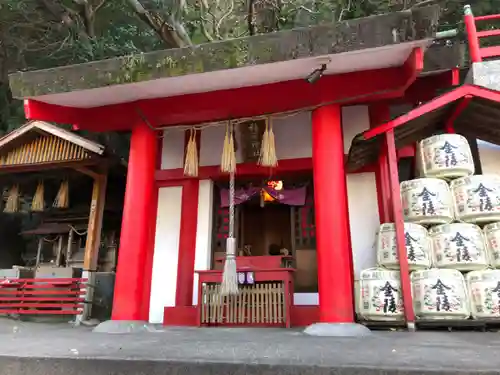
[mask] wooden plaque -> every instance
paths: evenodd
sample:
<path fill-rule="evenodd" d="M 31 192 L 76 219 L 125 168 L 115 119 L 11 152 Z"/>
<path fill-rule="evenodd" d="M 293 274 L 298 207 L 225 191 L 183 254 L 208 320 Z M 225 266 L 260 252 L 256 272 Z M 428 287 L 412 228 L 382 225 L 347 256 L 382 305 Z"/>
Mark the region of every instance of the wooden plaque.
<path fill-rule="evenodd" d="M 252 120 L 244 122 L 239 124 L 241 135 L 242 150 L 243 162 L 255 162 L 259 161 L 262 140 L 262 137 L 265 130 L 267 119 L 261 119 L 257 120 Z"/>

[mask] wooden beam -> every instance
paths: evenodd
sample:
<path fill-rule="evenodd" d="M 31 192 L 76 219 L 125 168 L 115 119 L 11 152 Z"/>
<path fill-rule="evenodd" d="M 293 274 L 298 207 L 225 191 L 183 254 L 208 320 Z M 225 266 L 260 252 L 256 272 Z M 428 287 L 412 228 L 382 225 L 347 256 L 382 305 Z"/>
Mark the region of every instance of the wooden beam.
<path fill-rule="evenodd" d="M 107 182 L 107 174 L 98 174 L 94 180 L 90 209 L 86 243 L 84 261 L 84 271 L 96 271 L 101 234 L 103 216 Z"/>
<path fill-rule="evenodd" d="M 79 172 L 88 176 L 89 176 L 95 180 L 98 180 L 101 176 L 100 174 L 96 172 L 91 169 L 84 167 L 75 167 L 74 169 Z"/>

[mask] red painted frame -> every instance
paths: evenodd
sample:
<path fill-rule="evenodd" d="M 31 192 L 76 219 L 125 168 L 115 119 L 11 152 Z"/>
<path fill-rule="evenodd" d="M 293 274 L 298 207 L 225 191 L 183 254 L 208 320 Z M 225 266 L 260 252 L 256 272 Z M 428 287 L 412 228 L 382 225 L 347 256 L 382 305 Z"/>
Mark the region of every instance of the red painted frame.
<path fill-rule="evenodd" d="M 500 102 L 500 92 L 495 91 L 474 85 L 466 84 L 440 96 L 433 100 L 422 105 L 395 119 L 375 128 L 369 130 L 363 133 L 363 139 L 368 140 L 385 133 L 405 124 L 410 121 L 415 119 L 429 112 L 431 112 L 451 102 L 457 101 L 467 96 L 478 97 L 497 102 Z"/>
<path fill-rule="evenodd" d="M 487 30 L 478 32 L 476 24 L 477 21 L 487 21 L 500 19 L 500 14 L 481 16 L 474 17 L 469 5 L 465 9 L 464 22 L 466 27 L 470 57 L 472 62 L 481 62 L 485 58 L 496 57 L 500 56 L 500 46 L 484 47 L 480 47 L 480 39 L 500 35 L 500 29 Z"/>
<path fill-rule="evenodd" d="M 288 159 L 280 160 L 278 166 L 274 168 L 261 167 L 255 163 L 242 163 L 238 164 L 236 173 L 238 177 L 247 177 L 277 175 L 285 175 L 291 173 L 304 172 L 308 172 L 312 170 L 312 158 L 297 158 L 295 159 Z M 185 177 L 183 168 L 171 169 L 160 169 L 156 171 L 156 179 L 157 183 L 172 181 L 195 179 L 204 180 L 202 179 L 225 180 L 228 178 L 227 173 L 221 172 L 218 165 L 212 166 L 203 166 L 199 168 L 198 177 Z M 369 165 L 352 173 L 367 173 L 375 171 L 375 165 Z"/>
<path fill-rule="evenodd" d="M 406 249 L 404 225 L 404 220 L 401 200 L 396 149 L 394 135 L 394 131 L 392 130 L 385 133 L 385 146 L 387 154 L 389 174 L 389 183 L 391 192 L 391 196 L 393 220 L 396 228 L 396 238 L 400 269 L 400 281 L 403 294 L 403 298 L 405 318 L 409 329 L 414 329 L 415 317 L 413 306 L 413 301 L 411 291 L 411 287 L 408 262 Z"/>

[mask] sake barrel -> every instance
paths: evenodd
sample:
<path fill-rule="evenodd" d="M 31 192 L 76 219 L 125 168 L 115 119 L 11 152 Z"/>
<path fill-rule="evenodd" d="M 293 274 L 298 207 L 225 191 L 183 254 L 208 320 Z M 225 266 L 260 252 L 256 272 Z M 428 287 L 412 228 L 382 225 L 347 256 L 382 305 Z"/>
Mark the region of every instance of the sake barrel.
<path fill-rule="evenodd" d="M 430 137 L 420 141 L 417 147 L 417 165 L 420 170 L 420 174 L 425 177 L 431 177 L 451 179 L 468 176 L 474 174 L 474 163 L 470 147 L 466 138 L 458 134 L 442 134 Z"/>
<path fill-rule="evenodd" d="M 448 184 L 443 180 L 432 178 L 422 178 L 401 182 L 401 195 L 404 217 L 404 222 L 411 222 L 426 225 L 450 223 L 454 218 L 451 194 Z"/>
<path fill-rule="evenodd" d="M 363 270 L 360 275 L 358 286 L 359 290 L 357 294 L 359 301 L 358 309 L 359 309 L 358 315 L 361 319 L 371 321 L 395 321 L 402 320 L 404 316 L 402 295 L 399 272 L 375 268 Z"/>
<path fill-rule="evenodd" d="M 471 314 L 474 319 L 500 319 L 500 270 L 485 269 L 471 272 L 466 275 L 466 278 L 468 293 L 470 300 Z"/>
<path fill-rule="evenodd" d="M 488 254 L 489 260 L 492 267 L 496 268 L 500 268 L 500 222 L 495 222 L 497 223 L 493 223 L 486 225 L 483 229 L 484 237 Z"/>
<path fill-rule="evenodd" d="M 469 301 L 466 288 L 466 284 L 463 276 L 458 270 L 448 269 L 435 269 L 421 270 L 412 272 L 411 277 L 414 310 L 417 320 L 424 320 L 455 319 L 467 319 L 470 315 Z"/>
<path fill-rule="evenodd" d="M 480 228 L 474 224 L 464 223 L 452 223 L 433 227 L 429 230 L 432 246 L 432 262 L 434 267 L 441 268 L 453 268 L 462 271 L 470 271 L 486 268 L 489 264 L 489 258 L 487 252 L 483 234 Z"/>
<path fill-rule="evenodd" d="M 410 223 L 404 223 L 404 237 L 407 255 L 409 269 L 411 270 L 431 268 L 431 261 L 430 240 L 426 228 L 418 224 Z M 394 223 L 385 223 L 380 226 L 377 235 L 376 247 L 377 257 L 377 264 L 382 267 L 389 269 L 399 269 L 399 258 L 396 237 L 396 228 Z"/>
<path fill-rule="evenodd" d="M 500 175 L 491 174 L 489 175 L 478 175 L 456 179 L 450 183 L 452 193 L 455 213 L 458 220 L 478 224 L 500 221 Z"/>

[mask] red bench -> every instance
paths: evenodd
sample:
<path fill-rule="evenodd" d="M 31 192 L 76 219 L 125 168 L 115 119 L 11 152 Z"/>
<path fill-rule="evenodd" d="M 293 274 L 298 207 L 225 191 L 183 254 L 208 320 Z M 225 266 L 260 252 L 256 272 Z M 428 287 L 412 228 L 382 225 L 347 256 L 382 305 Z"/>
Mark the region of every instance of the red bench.
<path fill-rule="evenodd" d="M 84 297 L 85 293 L 87 279 L 77 278 L 56 279 L 52 278 L 46 279 L 13 279 L 8 278 L 0 280 L 0 314 L 13 315 L 19 314 L 26 315 L 30 314 L 35 315 L 41 314 L 48 315 L 78 315 L 82 313 L 85 301 Z"/>

